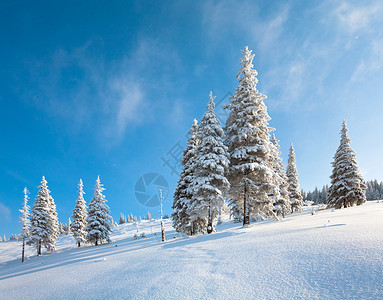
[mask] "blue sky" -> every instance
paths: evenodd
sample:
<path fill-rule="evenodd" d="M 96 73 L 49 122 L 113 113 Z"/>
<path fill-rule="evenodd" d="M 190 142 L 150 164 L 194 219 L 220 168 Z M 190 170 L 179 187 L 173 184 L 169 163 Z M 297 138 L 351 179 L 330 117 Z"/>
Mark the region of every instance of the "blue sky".
<path fill-rule="evenodd" d="M 144 216 L 148 210 L 154 215 L 159 207 L 149 208 L 137 202 L 134 191 L 137 180 L 146 173 L 159 173 L 169 184 L 169 193 L 165 205 L 165 212 L 171 214 L 172 195 L 177 179 L 169 167 L 164 166 L 163 158 L 174 164 L 171 152 L 186 143 L 185 136 L 195 118 L 200 120 L 205 110 L 210 90 L 224 103 L 237 86 L 236 76 L 242 49 L 247 45 L 255 54 L 254 64 L 259 74 L 259 90 L 268 96 L 266 102 L 271 119 L 270 125 L 276 129 L 285 164 L 290 143 L 294 143 L 301 187 L 307 190 L 329 183 L 330 163 L 338 145 L 342 120 L 347 119 L 352 143 L 364 179 L 383 179 L 381 169 L 383 162 L 382 150 L 383 72 L 383 4 L 378 1 L 264 1 L 74 1 L 56 2 L 0 1 L 1 66 L 0 71 L 0 157 L 0 235 L 18 233 L 18 219 L 25 186 L 29 189 L 32 207 L 41 178 L 44 174 L 57 206 L 60 222 L 66 222 L 72 211 L 77 195 L 77 182 L 83 178 L 86 202 L 91 199 L 96 178 L 100 175 L 113 218 L 118 219 L 120 212 Z"/>

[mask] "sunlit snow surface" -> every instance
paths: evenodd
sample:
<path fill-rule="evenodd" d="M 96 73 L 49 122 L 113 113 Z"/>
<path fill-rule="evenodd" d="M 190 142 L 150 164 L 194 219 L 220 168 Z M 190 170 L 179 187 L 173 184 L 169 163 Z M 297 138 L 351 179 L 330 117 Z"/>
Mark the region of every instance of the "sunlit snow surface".
<path fill-rule="evenodd" d="M 311 207 L 301 214 L 296 213 L 279 222 L 271 221 L 257 222 L 246 229 L 226 219 L 214 234 L 189 237 L 176 237 L 170 219 L 166 221 L 167 241 L 160 243 L 159 221 L 142 221 L 138 226 L 138 235 L 145 231 L 147 238 L 132 239 L 137 230 L 135 225 L 129 224 L 115 227 L 112 237 L 113 243 L 94 247 L 75 248 L 71 236 L 59 236 L 57 253 L 35 257 L 33 249 L 28 249 L 29 257 L 23 265 L 19 259 L 21 248 L 20 241 L 0 242 L 0 299 L 232 299 L 383 299 L 383 201 L 373 201 L 357 207 L 332 211 L 327 209 L 311 216 Z"/>

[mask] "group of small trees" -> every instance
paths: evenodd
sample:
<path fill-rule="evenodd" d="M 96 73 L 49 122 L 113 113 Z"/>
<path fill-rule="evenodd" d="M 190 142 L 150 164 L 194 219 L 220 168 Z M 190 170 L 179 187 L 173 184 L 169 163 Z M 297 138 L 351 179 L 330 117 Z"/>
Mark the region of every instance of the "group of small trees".
<path fill-rule="evenodd" d="M 24 201 L 23 208 L 20 210 L 22 227 L 20 236 L 23 240 L 22 261 L 24 258 L 25 243 L 33 244 L 36 248 L 38 256 L 40 255 L 42 246 L 46 248 L 48 253 L 55 251 L 55 244 L 60 231 L 57 214 L 56 210 L 56 206 L 48 188 L 46 179 L 43 175 L 36 200 L 30 213 L 29 211 L 28 200 L 28 190 L 24 188 Z M 83 184 L 81 178 L 78 187 L 78 196 L 72 216 L 73 222 L 68 221 L 67 232 L 73 235 L 79 248 L 82 243 L 88 242 L 96 245 L 105 241 L 110 242 L 109 233 L 110 235 L 112 224 L 112 219 L 109 215 L 109 208 L 106 203 L 107 201 L 102 193 L 104 189 L 98 176 L 96 183 L 94 196 L 89 204 L 88 211 L 84 197 Z"/>
<path fill-rule="evenodd" d="M 240 70 L 237 76 L 239 83 L 235 93 L 226 107 L 230 112 L 226 122 L 226 126 L 222 129 L 214 110 L 214 97 L 210 94 L 206 112 L 200 124 L 195 120 L 189 132 L 189 138 L 181 161 L 183 168 L 174 193 L 173 210 L 173 224 L 177 231 L 191 235 L 200 232 L 212 233 L 213 222 L 227 199 L 235 219 L 243 221 L 244 226 L 250 224 L 251 219 L 276 218 L 289 212 L 302 211 L 303 198 L 300 190 L 294 148 L 291 144 L 286 172 L 282 162 L 280 147 L 275 135 L 269 136 L 274 129 L 269 127 L 268 121 L 270 120 L 264 100 L 266 96 L 257 91 L 257 72 L 253 67 L 254 54 L 245 46 Z M 333 170 L 330 187 L 324 191 L 328 207 L 338 208 L 359 205 L 366 201 L 365 191 L 366 187 L 357 167 L 355 153 L 351 148 L 345 120 L 342 126 L 340 145 L 334 157 Z"/>
<path fill-rule="evenodd" d="M 314 187 L 316 188 L 312 191 L 310 191 L 306 192 L 306 191 L 302 189 L 301 192 L 303 199 L 304 203 L 306 201 L 312 201 L 313 204 L 322 204 L 326 203 L 328 189 L 328 185 L 326 185 L 321 188 L 323 189 L 318 189 L 318 187 Z"/>
<path fill-rule="evenodd" d="M 118 223 L 119 225 L 127 223 L 131 223 L 143 220 L 151 220 L 151 215 L 148 211 L 146 218 L 145 216 L 139 216 L 137 219 L 137 216 L 133 216 L 132 212 L 129 216 L 129 213 L 127 216 L 122 213 L 120 213 L 120 218 Z"/>
<path fill-rule="evenodd" d="M 299 190 L 298 175 L 295 164 L 294 148 L 290 147 L 289 164 L 285 173 L 278 142 L 275 136 L 270 137 L 270 132 L 274 130 L 268 126 L 269 116 L 264 101 L 266 97 L 257 90 L 257 71 L 253 69 L 252 61 L 254 56 L 246 46 L 243 52 L 244 56 L 241 60 L 241 67 L 237 76 L 239 83 L 235 94 L 231 97 L 231 101 L 226 107 L 230 112 L 223 130 L 214 111 L 214 98 L 211 92 L 206 112 L 200 124 L 195 120 L 189 132 L 190 136 L 181 161 L 183 168 L 174 195 L 173 210 L 173 224 L 177 231 L 191 235 L 200 232 L 212 233 L 213 229 L 213 224 L 224 204 L 226 198 L 229 201 L 234 217 L 243 221 L 244 225 L 250 224 L 251 217 L 269 217 L 276 218 L 289 212 L 301 210 L 302 202 L 302 197 Z"/>
<path fill-rule="evenodd" d="M 366 181 L 367 190 L 366 191 L 366 199 L 369 200 L 379 200 L 383 199 L 383 181 L 379 182 L 376 180 Z"/>

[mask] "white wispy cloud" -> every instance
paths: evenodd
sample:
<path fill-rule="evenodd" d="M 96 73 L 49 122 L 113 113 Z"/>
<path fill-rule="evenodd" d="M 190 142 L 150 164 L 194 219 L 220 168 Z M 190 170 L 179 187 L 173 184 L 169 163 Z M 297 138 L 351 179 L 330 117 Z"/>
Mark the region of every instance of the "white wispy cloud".
<path fill-rule="evenodd" d="M 4 219 L 9 222 L 10 220 L 11 222 L 11 212 L 10 208 L 9 208 L 4 204 L 1 202 L 0 203 L 0 214 L 2 217 Z"/>
<path fill-rule="evenodd" d="M 289 111 L 299 103 L 299 109 L 310 111 L 318 105 L 333 105 L 331 98 L 325 96 L 326 87 L 324 82 L 339 72 L 339 65 L 349 51 L 353 51 L 357 45 L 355 41 L 355 37 L 370 35 L 363 47 L 369 48 L 370 53 L 369 57 L 357 57 L 354 74 L 350 72 L 350 81 L 363 76 L 367 78 L 380 68 L 381 62 L 382 40 L 379 36 L 378 29 L 382 22 L 381 17 L 383 4 L 378 1 L 371 1 L 354 5 L 349 2 L 340 1 L 325 1 L 301 7 L 298 14 L 296 3 L 287 1 L 276 10 L 266 13 L 257 3 L 246 1 L 207 2 L 204 7 L 204 22 L 210 41 L 210 46 L 216 49 L 221 45 L 220 41 L 228 35 L 241 36 L 244 42 L 254 50 L 255 56 L 254 64 L 257 70 L 259 60 L 265 61 L 269 68 L 261 71 L 259 76 L 263 92 L 269 96 L 268 103 L 271 107 Z M 234 56 L 233 50 L 228 48 L 228 55 Z M 308 29 L 297 28 L 305 23 Z M 238 57 L 238 45 L 234 44 L 236 53 Z M 318 101 L 320 94 L 324 96 Z"/>
<path fill-rule="evenodd" d="M 350 33 L 356 33 L 360 30 L 365 30 L 369 28 L 371 24 L 375 22 L 377 18 L 381 18 L 383 11 L 383 4 L 379 1 L 374 2 L 361 2 L 356 5 L 347 2 L 343 2 L 339 5 L 335 11 L 335 14 L 343 28 Z"/>
<path fill-rule="evenodd" d="M 116 118 L 116 123 L 111 126 L 116 127 L 117 135 L 120 136 L 124 135 L 125 130 L 129 123 L 139 123 L 144 122 L 143 111 L 145 104 L 144 95 L 141 86 L 137 83 L 132 80 L 126 80 L 122 78 L 118 78 L 112 82 L 112 89 L 116 94 L 117 104 L 115 110 Z"/>
<path fill-rule="evenodd" d="M 203 14 L 202 19 L 203 25 L 208 35 L 208 38 L 212 40 L 210 46 L 215 47 L 219 46 L 217 40 L 230 38 L 231 35 L 240 36 L 245 32 L 244 39 L 252 43 L 257 45 L 258 49 L 262 51 L 268 51 L 269 47 L 274 47 L 274 43 L 278 40 L 283 32 L 284 25 L 288 18 L 290 9 L 288 3 L 280 6 L 278 10 L 266 18 L 262 15 L 262 11 L 255 1 L 219 1 L 217 2 L 207 1 L 202 8 Z M 239 51 L 235 47 L 234 51 Z"/>
<path fill-rule="evenodd" d="M 102 41 L 97 39 L 85 43 L 81 46 L 71 50 L 57 49 L 50 59 L 30 63 L 30 77 L 34 87 L 23 95 L 26 101 L 32 100 L 35 105 L 52 116 L 68 120 L 72 130 L 82 130 L 91 124 L 102 127 L 101 131 L 113 142 L 120 142 L 129 126 L 135 127 L 145 122 L 151 122 L 154 118 L 152 112 L 161 95 L 161 91 L 183 87 L 181 81 L 175 81 L 170 79 L 172 75 L 182 69 L 182 64 L 177 52 L 171 46 L 156 39 L 142 37 L 138 39 L 137 45 L 124 56 L 112 62 L 105 62 L 103 55 L 94 50 L 102 48 Z"/>

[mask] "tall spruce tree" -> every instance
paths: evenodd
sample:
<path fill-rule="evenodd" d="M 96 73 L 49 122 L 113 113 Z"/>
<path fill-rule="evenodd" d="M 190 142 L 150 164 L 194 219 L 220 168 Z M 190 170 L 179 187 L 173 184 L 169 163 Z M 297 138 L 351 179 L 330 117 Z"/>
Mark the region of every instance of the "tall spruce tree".
<path fill-rule="evenodd" d="M 54 251 L 55 246 L 55 242 L 58 235 L 58 225 L 56 207 L 53 199 L 50 194 L 44 175 L 42 178 L 41 184 L 39 187 L 38 195 L 33 206 L 31 215 L 30 224 L 30 236 L 31 240 L 35 245 L 37 250 L 37 254 L 41 256 L 41 246 L 43 245 L 47 248 L 48 252 Z"/>
<path fill-rule="evenodd" d="M 89 204 L 87 222 L 86 231 L 88 232 L 86 238 L 89 243 L 94 243 L 96 246 L 104 241 L 111 242 L 109 235 L 110 235 L 112 226 L 112 219 L 109 213 L 110 213 L 109 208 L 106 203 L 107 201 L 102 193 L 105 189 L 100 182 L 99 176 L 98 176 L 94 190 L 94 196 Z"/>
<path fill-rule="evenodd" d="M 230 201 L 234 214 L 240 216 L 243 220 L 244 225 L 250 224 L 250 214 L 276 218 L 273 204 L 274 202 L 273 195 L 279 193 L 278 175 L 274 170 L 273 163 L 274 159 L 273 146 L 270 140 L 270 133 L 273 129 L 268 126 L 268 121 L 270 120 L 264 100 L 266 96 L 260 93 L 256 87 L 258 80 L 256 77 L 258 73 L 253 67 L 253 60 L 254 56 L 246 46 L 242 52 L 244 55 L 241 61 L 241 67 L 237 76 L 239 83 L 235 94 L 231 97 L 231 101 L 226 107 L 230 112 L 225 126 L 226 136 L 225 144 L 227 145 L 230 156 L 230 164 L 228 178 L 231 185 L 230 192 Z"/>
<path fill-rule="evenodd" d="M 76 202 L 75 207 L 72 214 L 73 221 L 71 224 L 71 230 L 79 248 L 81 245 L 81 243 L 85 243 L 86 239 L 86 235 L 87 233 L 85 230 L 87 224 L 86 220 L 87 216 L 87 208 L 86 203 L 83 196 L 85 194 L 83 190 L 83 183 L 81 179 L 80 180 L 78 186 L 78 196 Z"/>
<path fill-rule="evenodd" d="M 29 219 L 30 214 L 29 211 L 30 207 L 28 205 L 28 201 L 29 197 L 28 196 L 29 192 L 25 186 L 24 191 L 24 197 L 23 208 L 19 210 L 21 213 L 20 221 L 22 224 L 21 230 L 22 246 L 22 262 L 24 262 L 25 250 L 25 243 L 29 236 L 29 232 L 30 228 Z"/>
<path fill-rule="evenodd" d="M 274 209 L 278 217 L 280 215 L 284 216 L 291 211 L 291 203 L 289 198 L 288 189 L 287 177 L 285 173 L 285 168 L 283 164 L 279 143 L 274 134 L 273 133 L 271 141 L 275 148 L 274 149 L 275 153 L 274 154 L 274 168 L 275 172 L 279 175 L 279 193 L 275 193 L 274 197 L 275 201 L 274 205 Z"/>
<path fill-rule="evenodd" d="M 198 232 L 207 232 L 208 234 L 213 232 L 213 223 L 216 219 L 220 210 L 224 204 L 224 200 L 230 185 L 225 175 L 229 166 L 229 162 L 227 148 L 223 143 L 224 133 L 219 121 L 214 111 L 215 106 L 212 92 L 210 92 L 207 110 L 203 117 L 198 129 L 198 138 L 201 143 L 197 146 L 195 159 L 193 163 L 194 177 L 191 187 L 192 195 L 192 200 L 189 207 L 190 216 L 192 223 L 196 222 Z"/>
<path fill-rule="evenodd" d="M 192 195 L 190 190 L 190 186 L 193 180 L 194 176 L 193 162 L 195 158 L 196 154 L 196 149 L 200 141 L 197 136 L 198 130 L 198 124 L 196 119 L 194 119 L 193 124 L 189 132 L 189 138 L 186 147 L 183 151 L 183 155 L 181 161 L 183 168 L 174 193 L 174 198 L 172 207 L 174 211 L 172 215 L 173 223 L 173 227 L 179 232 L 191 235 L 196 231 L 190 219 L 189 208 Z"/>
<path fill-rule="evenodd" d="M 359 171 L 356 160 L 356 154 L 350 145 L 351 141 L 348 135 L 346 120 L 344 120 L 342 126 L 340 144 L 334 156 L 334 160 L 332 164 L 333 169 L 331 177 L 331 185 L 328 191 L 327 199 L 328 207 L 339 208 L 363 204 L 366 200 L 365 192 L 366 186 L 363 181 L 363 179 Z"/>
<path fill-rule="evenodd" d="M 302 212 L 303 198 L 301 194 L 300 189 L 298 178 L 298 172 L 296 166 L 296 161 L 294 148 L 292 143 L 291 145 L 289 155 L 287 168 L 286 173 L 288 185 L 288 192 L 291 203 L 291 212 L 297 211 Z"/>

